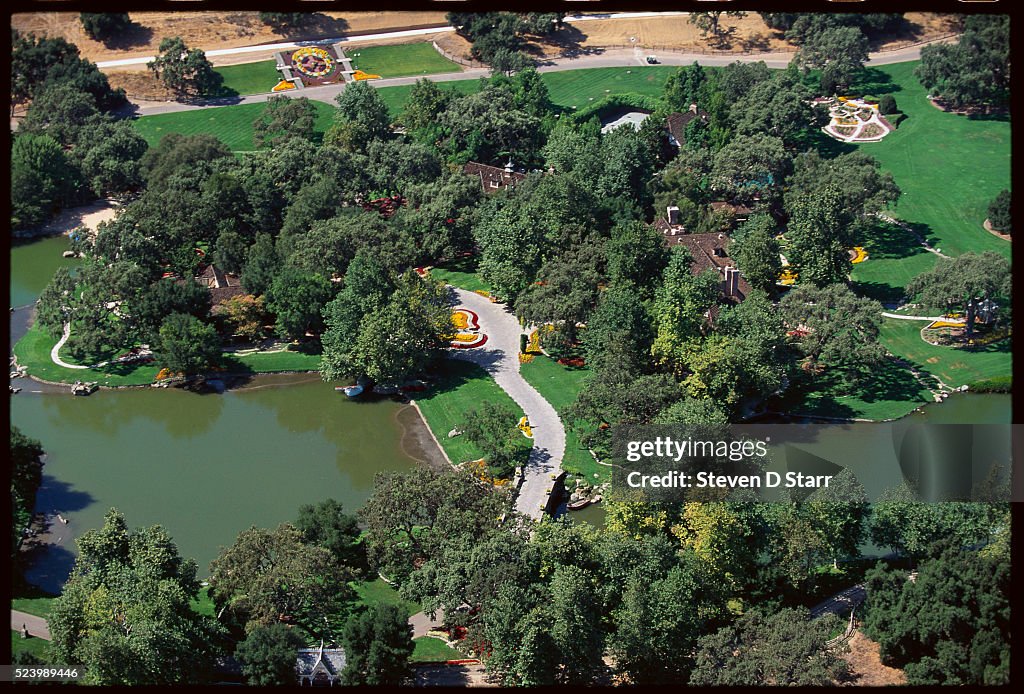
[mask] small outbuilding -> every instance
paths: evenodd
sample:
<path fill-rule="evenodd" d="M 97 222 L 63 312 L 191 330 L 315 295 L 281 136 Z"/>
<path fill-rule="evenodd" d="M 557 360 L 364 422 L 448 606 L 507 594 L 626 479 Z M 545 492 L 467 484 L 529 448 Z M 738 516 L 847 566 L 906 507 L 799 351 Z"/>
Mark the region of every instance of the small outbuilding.
<path fill-rule="evenodd" d="M 297 683 L 301 686 L 313 686 L 326 687 L 341 686 L 341 675 L 346 663 L 346 657 L 344 649 L 338 648 L 325 648 L 323 640 L 318 648 L 309 648 L 299 649 L 296 662 L 296 671 Z"/>

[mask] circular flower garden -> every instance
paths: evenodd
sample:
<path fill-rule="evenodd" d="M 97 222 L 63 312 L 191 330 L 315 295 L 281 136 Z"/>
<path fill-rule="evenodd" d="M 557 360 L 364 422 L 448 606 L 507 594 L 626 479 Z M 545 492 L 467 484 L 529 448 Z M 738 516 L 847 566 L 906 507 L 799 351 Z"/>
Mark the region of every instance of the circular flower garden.
<path fill-rule="evenodd" d="M 293 52 L 291 58 L 292 66 L 299 72 L 308 77 L 319 78 L 328 75 L 335 70 L 336 63 L 327 50 L 317 47 L 303 47 Z"/>

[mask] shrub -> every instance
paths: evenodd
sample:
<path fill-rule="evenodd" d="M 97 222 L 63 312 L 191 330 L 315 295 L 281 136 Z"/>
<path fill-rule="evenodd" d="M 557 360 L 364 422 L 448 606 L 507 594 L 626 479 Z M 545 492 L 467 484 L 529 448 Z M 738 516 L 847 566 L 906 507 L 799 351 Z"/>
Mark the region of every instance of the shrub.
<path fill-rule="evenodd" d="M 897 113 L 898 110 L 895 98 L 890 94 L 884 94 L 879 101 L 879 110 L 882 115 L 888 115 Z"/>
<path fill-rule="evenodd" d="M 988 207 L 988 218 L 992 228 L 1008 234 L 1011 233 L 1011 195 L 1008 189 L 1003 189 L 996 197 Z"/>

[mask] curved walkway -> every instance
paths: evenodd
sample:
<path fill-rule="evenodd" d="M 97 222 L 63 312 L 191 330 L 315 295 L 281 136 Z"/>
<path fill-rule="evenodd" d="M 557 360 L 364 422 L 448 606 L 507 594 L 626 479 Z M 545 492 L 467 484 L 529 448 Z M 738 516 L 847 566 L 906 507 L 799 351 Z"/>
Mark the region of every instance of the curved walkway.
<path fill-rule="evenodd" d="M 929 317 L 923 316 L 917 316 L 897 314 L 883 311 L 881 315 L 888 318 L 903 320 L 908 320 L 927 321 L 931 322 L 940 321 L 960 323 L 964 323 L 966 319 L 950 318 L 939 316 L 933 316 Z"/>
<path fill-rule="evenodd" d="M 479 317 L 480 331 L 488 335 L 488 342 L 480 348 L 468 350 L 452 350 L 451 357 L 476 363 L 487 371 L 501 388 L 520 406 L 528 418 L 534 433 L 534 445 L 523 473 L 523 479 L 516 502 L 516 511 L 535 519 L 540 519 L 549 496 L 553 475 L 559 475 L 565 448 L 565 430 L 556 410 L 521 376 L 519 359 L 520 335 L 524 332 L 517 319 L 503 304 L 494 303 L 475 293 L 453 287 L 458 304 L 474 311 Z"/>
<path fill-rule="evenodd" d="M 83 365 L 70 364 L 62 360 L 59 355 L 59 352 L 70 336 L 70 324 L 65 322 L 62 338 L 51 348 L 51 358 L 54 363 L 64 368 L 73 369 L 89 369 L 90 367 Z"/>

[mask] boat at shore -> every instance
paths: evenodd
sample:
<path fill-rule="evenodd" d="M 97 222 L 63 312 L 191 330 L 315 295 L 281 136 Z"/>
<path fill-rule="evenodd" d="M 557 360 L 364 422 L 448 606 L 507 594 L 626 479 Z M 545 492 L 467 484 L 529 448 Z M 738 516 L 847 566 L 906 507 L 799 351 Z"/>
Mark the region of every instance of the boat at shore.
<path fill-rule="evenodd" d="M 364 386 L 359 384 L 341 387 L 335 387 L 335 391 L 342 392 L 347 396 L 351 398 L 357 397 L 359 395 L 364 391 Z"/>

